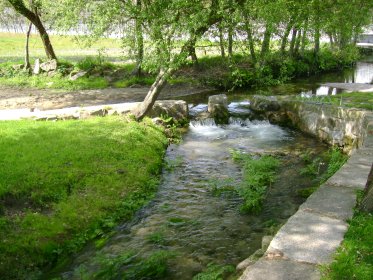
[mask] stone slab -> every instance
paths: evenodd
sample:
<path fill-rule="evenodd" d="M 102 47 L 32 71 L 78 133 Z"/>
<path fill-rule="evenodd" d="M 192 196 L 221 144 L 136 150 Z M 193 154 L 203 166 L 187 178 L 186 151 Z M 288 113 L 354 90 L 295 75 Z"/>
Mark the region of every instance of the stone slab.
<path fill-rule="evenodd" d="M 331 262 L 333 254 L 340 244 L 347 229 L 347 223 L 341 220 L 327 217 L 314 213 L 310 213 L 299 209 L 298 212 L 290 218 L 286 224 L 281 228 L 272 241 L 267 251 L 267 255 L 282 255 L 285 259 L 289 259 L 295 261 L 316 264 L 323 264 Z"/>
<path fill-rule="evenodd" d="M 360 190 L 364 189 L 370 170 L 373 161 L 373 157 L 369 154 L 365 154 L 361 152 L 356 151 L 344 165 L 344 166 L 335 173 L 327 182 L 328 185 L 336 186 L 347 187 Z"/>
<path fill-rule="evenodd" d="M 319 280 L 321 276 L 320 273 L 315 265 L 300 263 L 289 260 L 271 260 L 261 259 L 253 265 L 248 267 L 243 274 L 239 279 L 242 280 Z"/>
<path fill-rule="evenodd" d="M 301 205 L 299 209 L 308 212 L 320 214 L 329 217 L 337 219 L 346 220 L 352 218 L 353 214 L 353 208 L 356 203 L 356 193 L 354 189 L 349 188 L 330 186 L 326 184 L 322 186 L 308 198 L 306 202 Z"/>

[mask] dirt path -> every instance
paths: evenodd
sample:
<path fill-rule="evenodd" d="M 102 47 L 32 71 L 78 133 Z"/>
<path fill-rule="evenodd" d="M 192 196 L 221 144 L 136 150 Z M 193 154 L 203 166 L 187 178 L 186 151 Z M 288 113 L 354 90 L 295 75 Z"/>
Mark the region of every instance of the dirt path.
<path fill-rule="evenodd" d="M 150 87 L 114 88 L 110 88 L 98 90 L 83 90 L 70 92 L 54 90 L 48 90 L 0 87 L 0 109 L 19 109 L 24 108 L 44 110 L 57 109 L 80 106 L 88 106 L 119 103 L 130 102 L 138 102 L 143 100 L 149 88 Z M 209 88 L 187 85 L 183 84 L 183 85 L 166 86 L 158 99 L 171 99 L 211 91 L 211 89 Z"/>

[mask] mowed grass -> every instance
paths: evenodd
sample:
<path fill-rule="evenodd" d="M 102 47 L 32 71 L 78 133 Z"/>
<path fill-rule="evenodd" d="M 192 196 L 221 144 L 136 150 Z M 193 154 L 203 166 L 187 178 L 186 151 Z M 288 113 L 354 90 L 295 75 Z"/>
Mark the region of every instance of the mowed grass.
<path fill-rule="evenodd" d="M 136 211 L 148 201 L 156 191 L 167 140 L 160 128 L 154 126 L 149 122 L 128 122 L 118 117 L 110 117 L 78 121 L 51 122 L 13 121 L 0 122 L 0 274 L 2 279 L 38 279 L 45 267 L 52 268 L 61 263 L 64 257 L 79 250 L 88 241 L 94 239 L 102 239 L 97 243 L 102 245 L 102 241 L 118 222 L 130 219 Z"/>
<path fill-rule="evenodd" d="M 79 60 L 87 56 L 95 56 L 99 54 L 99 51 L 109 58 L 116 60 L 122 55 L 121 42 L 117 39 L 104 38 L 96 40 L 91 44 L 87 44 L 87 41 L 81 36 L 67 36 L 51 35 L 50 38 L 53 46 L 56 53 L 57 57 L 72 60 Z M 25 34 L 7 33 L 0 33 L 0 61 L 16 61 L 24 58 L 25 38 Z M 31 58 L 46 58 L 45 53 L 40 36 L 36 34 L 32 34 L 30 38 L 30 54 Z"/>
<path fill-rule="evenodd" d="M 324 271 L 323 280 L 369 280 L 373 279 L 373 216 L 372 214 L 357 212 L 349 223 L 349 228 L 345 236 L 343 243 L 336 253 L 334 261 L 328 266 L 323 269 Z"/>
<path fill-rule="evenodd" d="M 352 108 L 356 108 L 368 110 L 373 110 L 373 92 L 352 92 L 350 93 L 344 93 L 336 95 L 330 96 L 322 96 L 312 97 L 310 100 L 312 100 L 323 103 L 332 104 L 339 106 L 343 106 Z M 308 97 L 306 100 L 309 100 Z"/>

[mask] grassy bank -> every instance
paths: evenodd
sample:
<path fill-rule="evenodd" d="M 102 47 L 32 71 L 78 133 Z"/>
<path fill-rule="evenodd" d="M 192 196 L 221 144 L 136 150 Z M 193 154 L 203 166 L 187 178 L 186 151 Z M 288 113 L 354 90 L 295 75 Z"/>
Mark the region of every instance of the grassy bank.
<path fill-rule="evenodd" d="M 65 36 L 51 35 L 50 39 L 58 57 L 67 60 L 77 61 L 89 56 L 97 56 L 99 51 L 106 57 L 111 60 L 119 59 L 122 54 L 121 45 L 121 41 L 118 39 L 114 39 L 104 38 L 96 40 L 89 45 L 87 43 L 84 39 L 84 37 L 74 36 Z M 15 62 L 24 59 L 25 34 L 7 33 L 0 33 L 0 62 L 12 61 Z M 32 59 L 39 58 L 46 59 L 43 45 L 39 35 L 33 33 L 30 37 L 30 56 Z"/>
<path fill-rule="evenodd" d="M 344 93 L 332 96 L 317 96 L 309 98 L 301 98 L 304 100 L 310 100 L 322 103 L 348 107 L 353 108 L 358 108 L 368 110 L 373 110 L 373 92 L 352 92 L 350 93 Z"/>
<path fill-rule="evenodd" d="M 130 219 L 134 213 L 150 199 L 156 190 L 167 140 L 160 129 L 147 122 L 142 123 L 128 122 L 118 118 L 100 118 L 84 121 L 48 122 L 19 121 L 15 122 L 0 122 L 0 165 L 2 171 L 0 175 L 0 236 L 0 274 L 3 279 L 32 279 L 40 276 L 40 269 L 47 267 L 51 268 L 60 263 L 64 256 L 80 249 L 88 240 L 96 239 L 98 245 L 103 243 L 117 222 Z"/>
<path fill-rule="evenodd" d="M 349 223 L 349 229 L 345 235 L 343 243 L 337 251 L 334 261 L 330 265 L 323 268 L 324 274 L 322 278 L 324 280 L 349 280 L 353 279 L 364 280 L 368 280 L 373 279 L 373 255 L 372 251 L 373 245 L 373 214 L 357 212 Z"/>

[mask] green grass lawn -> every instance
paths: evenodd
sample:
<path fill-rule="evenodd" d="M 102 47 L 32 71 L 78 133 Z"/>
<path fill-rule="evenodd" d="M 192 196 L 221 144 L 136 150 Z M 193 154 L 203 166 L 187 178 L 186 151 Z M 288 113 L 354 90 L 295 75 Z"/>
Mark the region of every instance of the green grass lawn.
<path fill-rule="evenodd" d="M 343 106 L 353 108 L 358 108 L 368 110 L 373 110 L 373 92 L 353 92 L 349 93 L 344 93 L 332 96 L 320 96 L 304 99 L 306 100 L 310 100 L 324 103 L 331 104 L 339 106 Z"/>
<path fill-rule="evenodd" d="M 149 200 L 156 191 L 167 140 L 162 131 L 147 121 L 140 123 L 125 121 L 117 116 L 80 121 L 46 122 L 24 121 L 0 121 L 0 274 L 2 279 L 28 279 L 39 278 L 42 269 L 56 267 L 67 255 L 79 250 L 87 241 L 95 239 L 101 246 L 108 234 L 119 221 L 129 220 L 137 210 Z"/>
<path fill-rule="evenodd" d="M 90 45 L 85 42 L 82 37 L 74 36 L 65 36 L 51 35 L 50 38 L 56 53 L 57 57 L 69 60 L 76 61 L 88 56 L 97 56 L 101 52 L 106 57 L 111 60 L 119 60 L 122 54 L 121 40 L 105 38 L 96 40 Z M 14 61 L 23 60 L 24 56 L 25 34 L 0 33 L 0 61 Z M 31 58 L 46 58 L 44 49 L 39 35 L 33 34 L 30 38 L 30 54 Z"/>
<path fill-rule="evenodd" d="M 334 261 L 328 266 L 323 268 L 324 271 L 323 280 L 369 280 L 373 279 L 373 215 L 365 213 L 357 212 L 349 223 L 350 225 L 343 242 L 341 246 L 336 253 Z"/>

